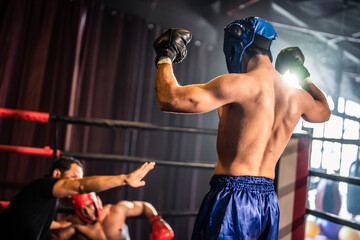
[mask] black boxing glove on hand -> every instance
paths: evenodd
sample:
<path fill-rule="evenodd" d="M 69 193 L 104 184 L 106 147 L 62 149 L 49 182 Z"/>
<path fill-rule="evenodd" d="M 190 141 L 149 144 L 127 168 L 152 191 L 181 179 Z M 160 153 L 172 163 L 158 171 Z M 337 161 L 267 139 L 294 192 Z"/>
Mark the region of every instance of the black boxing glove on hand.
<path fill-rule="evenodd" d="M 300 48 L 296 47 L 289 47 L 284 49 L 278 54 L 275 65 L 276 70 L 283 74 L 288 70 L 293 74 L 297 75 L 299 79 L 299 83 L 300 85 L 303 89 L 307 89 L 308 87 L 308 83 L 305 79 L 310 76 L 310 74 L 306 67 L 304 65 L 305 58 Z"/>
<path fill-rule="evenodd" d="M 292 66 L 291 65 L 290 72 L 298 76 L 299 78 L 299 83 L 302 88 L 305 89 L 308 87 L 308 83 L 305 79 L 311 76 L 307 68 L 302 64 L 297 64 Z"/>
<path fill-rule="evenodd" d="M 186 57 L 187 53 L 186 45 L 191 41 L 192 35 L 190 31 L 183 29 L 177 28 L 173 28 L 167 30 L 155 40 L 153 46 L 157 55 L 155 61 L 156 68 L 159 61 L 163 59 L 168 58 L 174 63 L 180 63 Z"/>
<path fill-rule="evenodd" d="M 278 55 L 276 60 L 275 65 L 276 70 L 283 74 L 288 70 L 290 70 L 290 68 L 295 67 L 299 65 L 303 65 L 305 60 L 305 58 L 303 54 L 300 49 L 301 48 L 295 47 L 289 47 L 280 51 Z"/>

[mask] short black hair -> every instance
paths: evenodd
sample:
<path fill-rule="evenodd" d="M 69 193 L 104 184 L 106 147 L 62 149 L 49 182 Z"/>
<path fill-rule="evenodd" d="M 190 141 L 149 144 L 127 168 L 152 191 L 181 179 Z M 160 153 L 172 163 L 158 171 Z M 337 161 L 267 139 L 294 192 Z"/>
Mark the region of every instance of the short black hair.
<path fill-rule="evenodd" d="M 270 48 L 271 40 L 265 37 L 258 34 L 255 34 L 253 43 L 248 47 L 245 50 L 249 57 L 250 58 L 252 58 L 256 56 L 257 55 L 267 55 L 271 60 Z"/>
<path fill-rule="evenodd" d="M 81 167 L 83 170 L 83 166 L 79 160 L 72 157 L 65 157 L 63 156 L 61 157 L 53 163 L 50 170 L 50 174 L 52 174 L 52 173 L 55 169 L 59 169 L 62 174 L 68 170 L 70 169 L 71 165 L 72 164 L 74 163 Z"/>

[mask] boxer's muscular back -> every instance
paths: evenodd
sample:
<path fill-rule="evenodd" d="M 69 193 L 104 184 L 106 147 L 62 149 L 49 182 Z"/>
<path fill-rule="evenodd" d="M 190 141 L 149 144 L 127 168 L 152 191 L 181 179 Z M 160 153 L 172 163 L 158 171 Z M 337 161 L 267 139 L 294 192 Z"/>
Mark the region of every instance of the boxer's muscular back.
<path fill-rule="evenodd" d="M 270 178 L 274 178 L 275 166 L 293 132 L 294 129 L 302 114 L 301 100 L 301 90 L 288 86 L 276 70 L 267 68 L 268 69 L 259 69 L 247 74 L 248 80 L 252 82 L 250 89 L 239 89 L 239 95 L 245 92 L 250 92 L 249 97 L 238 99 L 240 100 L 223 106 L 218 110 L 220 119 L 218 129 L 217 147 L 218 157 L 218 162 L 214 174 L 222 174 L 234 176 L 248 175 L 253 176 L 264 176 Z"/>

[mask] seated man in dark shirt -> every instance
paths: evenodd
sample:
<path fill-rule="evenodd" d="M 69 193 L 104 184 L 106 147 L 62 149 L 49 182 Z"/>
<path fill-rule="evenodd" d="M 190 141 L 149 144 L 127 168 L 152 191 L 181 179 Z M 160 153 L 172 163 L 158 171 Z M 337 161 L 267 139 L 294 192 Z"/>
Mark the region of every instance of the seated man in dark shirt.
<path fill-rule="evenodd" d="M 58 203 L 58 198 L 71 196 L 73 195 L 92 192 L 98 192 L 125 185 L 136 187 L 144 186 L 145 182 L 142 179 L 148 172 L 154 168 L 155 163 L 145 163 L 139 168 L 133 172 L 126 174 L 106 176 L 92 176 L 83 178 L 83 169 L 81 164 L 77 159 L 63 157 L 52 164 L 50 176 L 36 180 L 24 187 L 0 216 L 0 228 L 1 236 L 5 239 L 42 239 L 50 228 L 63 227 L 70 223 L 63 223 L 53 221 Z"/>

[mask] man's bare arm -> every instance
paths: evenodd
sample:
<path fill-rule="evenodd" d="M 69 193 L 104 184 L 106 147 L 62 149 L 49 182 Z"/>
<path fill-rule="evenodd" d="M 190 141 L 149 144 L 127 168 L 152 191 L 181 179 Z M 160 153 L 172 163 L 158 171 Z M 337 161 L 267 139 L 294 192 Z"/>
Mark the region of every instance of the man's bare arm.
<path fill-rule="evenodd" d="M 53 197 L 66 197 L 71 195 L 82 194 L 80 193 L 99 192 L 104 191 L 112 188 L 121 186 L 126 185 L 133 187 L 140 187 L 145 185 L 145 181 L 142 180 L 148 172 L 154 168 L 155 162 L 145 163 L 139 168 L 133 172 L 129 174 L 125 174 L 108 176 L 92 176 L 74 180 L 66 179 L 61 179 L 54 184 L 53 191 Z"/>
<path fill-rule="evenodd" d="M 53 220 L 50 226 L 50 227 L 51 230 L 55 229 L 59 229 L 66 228 L 71 226 L 71 222 L 65 221 L 55 221 Z"/>
<path fill-rule="evenodd" d="M 242 88 L 239 86 L 234 86 L 241 84 L 246 85 L 246 81 L 242 81 L 246 76 L 242 74 L 232 75 L 226 75 L 220 76 L 212 80 L 205 84 L 195 84 L 183 86 L 179 85 L 173 73 L 173 69 L 171 64 L 159 64 L 156 79 L 156 94 L 159 108 L 163 111 L 182 113 L 200 113 L 212 111 L 228 103 L 232 102 L 241 95 L 238 91 L 234 91 L 234 89 Z"/>
<path fill-rule="evenodd" d="M 126 216 L 126 217 L 137 216 L 143 214 L 148 218 L 150 218 L 158 214 L 156 210 L 153 205 L 147 202 L 141 201 L 121 201 L 114 205 L 111 210 L 114 212 L 118 211 L 120 213 Z"/>
<path fill-rule="evenodd" d="M 299 100 L 299 104 L 303 107 L 303 112 L 302 116 L 306 121 L 313 122 L 322 122 L 327 121 L 330 117 L 331 113 L 325 96 L 317 86 L 312 82 L 310 78 L 310 74 L 308 70 L 304 65 L 305 57 L 300 48 L 296 47 L 289 47 L 282 50 L 277 57 L 275 67 L 281 74 L 285 74 L 287 70 L 299 77 L 299 83 L 301 86 L 311 97 L 304 93 Z"/>
<path fill-rule="evenodd" d="M 75 230 L 72 226 L 72 222 L 71 222 L 64 219 L 60 221 L 52 221 L 50 228 L 50 233 L 49 231 L 48 236 L 46 239 L 65 239 L 63 240 L 69 239 L 75 234 Z"/>
<path fill-rule="evenodd" d="M 310 94 L 313 99 L 313 100 L 311 104 L 307 102 L 305 103 L 306 107 L 306 109 L 302 116 L 306 121 L 313 122 L 323 122 L 329 120 L 331 113 L 330 109 L 328 105 L 326 97 L 318 87 L 311 81 L 309 77 L 302 82 L 305 82 L 301 85 L 305 91 Z"/>

